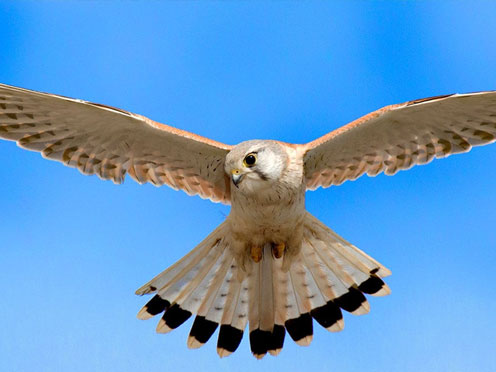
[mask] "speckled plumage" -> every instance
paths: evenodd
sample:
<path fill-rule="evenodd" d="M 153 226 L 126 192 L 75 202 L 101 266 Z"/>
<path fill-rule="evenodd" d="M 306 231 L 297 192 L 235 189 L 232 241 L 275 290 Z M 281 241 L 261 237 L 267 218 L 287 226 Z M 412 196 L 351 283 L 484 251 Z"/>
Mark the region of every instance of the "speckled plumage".
<path fill-rule="evenodd" d="M 309 345 L 313 334 L 313 320 L 332 332 L 343 330 L 342 309 L 357 315 L 368 313 L 369 305 L 364 294 L 380 296 L 389 294 L 389 289 L 382 279 L 390 274 L 389 270 L 332 231 L 305 210 L 305 192 L 355 179 L 366 173 L 372 176 L 382 172 L 389 174 L 456 153 L 469 151 L 471 147 L 494 142 L 496 138 L 496 92 L 486 92 L 435 97 L 385 107 L 307 144 L 296 145 L 275 141 L 251 140 L 232 147 L 155 122 L 145 117 L 107 106 L 0 84 L 0 138 L 15 141 L 23 148 L 41 152 L 43 157 L 61 162 L 86 174 L 96 174 L 103 179 L 121 183 L 127 174 L 140 183 L 149 182 L 157 186 L 165 184 L 188 193 L 231 205 L 231 212 L 224 222 L 187 255 L 139 289 L 136 294 L 156 294 L 137 315 L 143 320 L 162 313 L 156 332 L 166 333 L 179 326 L 194 314 L 196 315 L 187 343 L 190 348 L 201 347 L 219 327 L 217 350 L 221 358 L 237 350 L 248 323 L 251 351 L 259 359 L 266 354 L 277 355 L 283 347 L 286 332 L 299 345 Z"/>

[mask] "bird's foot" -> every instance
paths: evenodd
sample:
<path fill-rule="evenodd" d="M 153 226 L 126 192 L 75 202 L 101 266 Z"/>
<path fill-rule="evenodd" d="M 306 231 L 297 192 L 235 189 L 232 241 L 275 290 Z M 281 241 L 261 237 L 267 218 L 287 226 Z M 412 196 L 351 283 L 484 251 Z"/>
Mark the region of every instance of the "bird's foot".
<path fill-rule="evenodd" d="M 261 261 L 262 257 L 262 247 L 260 246 L 252 245 L 250 251 L 250 253 L 251 257 L 255 263 L 257 263 Z"/>
<path fill-rule="evenodd" d="M 274 257 L 275 258 L 277 259 L 282 257 L 284 253 L 286 247 L 285 243 L 278 243 L 272 245 L 272 253 Z"/>

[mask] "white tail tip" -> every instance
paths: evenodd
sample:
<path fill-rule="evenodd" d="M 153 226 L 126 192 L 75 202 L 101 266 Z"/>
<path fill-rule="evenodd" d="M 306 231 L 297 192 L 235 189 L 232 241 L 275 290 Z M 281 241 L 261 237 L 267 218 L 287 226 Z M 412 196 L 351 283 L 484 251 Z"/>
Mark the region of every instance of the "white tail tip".
<path fill-rule="evenodd" d="M 297 343 L 297 344 L 301 346 L 309 346 L 313 338 L 313 335 L 309 335 L 309 336 L 304 337 L 295 342 Z"/>
<path fill-rule="evenodd" d="M 160 320 L 157 325 L 156 332 L 159 333 L 164 334 L 169 332 L 172 330 L 166 323 L 163 319 L 160 319 Z"/>

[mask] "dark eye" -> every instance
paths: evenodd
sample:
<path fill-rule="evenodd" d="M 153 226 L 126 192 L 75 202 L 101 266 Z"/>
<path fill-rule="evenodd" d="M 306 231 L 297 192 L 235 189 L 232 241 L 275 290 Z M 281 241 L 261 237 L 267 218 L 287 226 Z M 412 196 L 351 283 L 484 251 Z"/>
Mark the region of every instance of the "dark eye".
<path fill-rule="evenodd" d="M 254 153 L 250 153 L 244 158 L 243 163 L 246 167 L 251 167 L 255 165 L 257 160 L 257 155 Z"/>

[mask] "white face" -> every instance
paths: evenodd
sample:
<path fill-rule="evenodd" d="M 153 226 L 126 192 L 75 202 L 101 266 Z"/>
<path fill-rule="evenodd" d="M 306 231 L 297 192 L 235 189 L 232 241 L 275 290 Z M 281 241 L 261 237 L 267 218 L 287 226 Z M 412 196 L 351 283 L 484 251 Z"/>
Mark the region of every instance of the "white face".
<path fill-rule="evenodd" d="M 281 146 L 275 142 L 271 141 L 255 141 L 244 142 L 233 148 L 226 158 L 225 169 L 226 173 L 231 177 L 232 189 L 236 189 L 245 194 L 257 194 L 273 187 L 279 180 L 287 164 L 287 156 Z"/>

